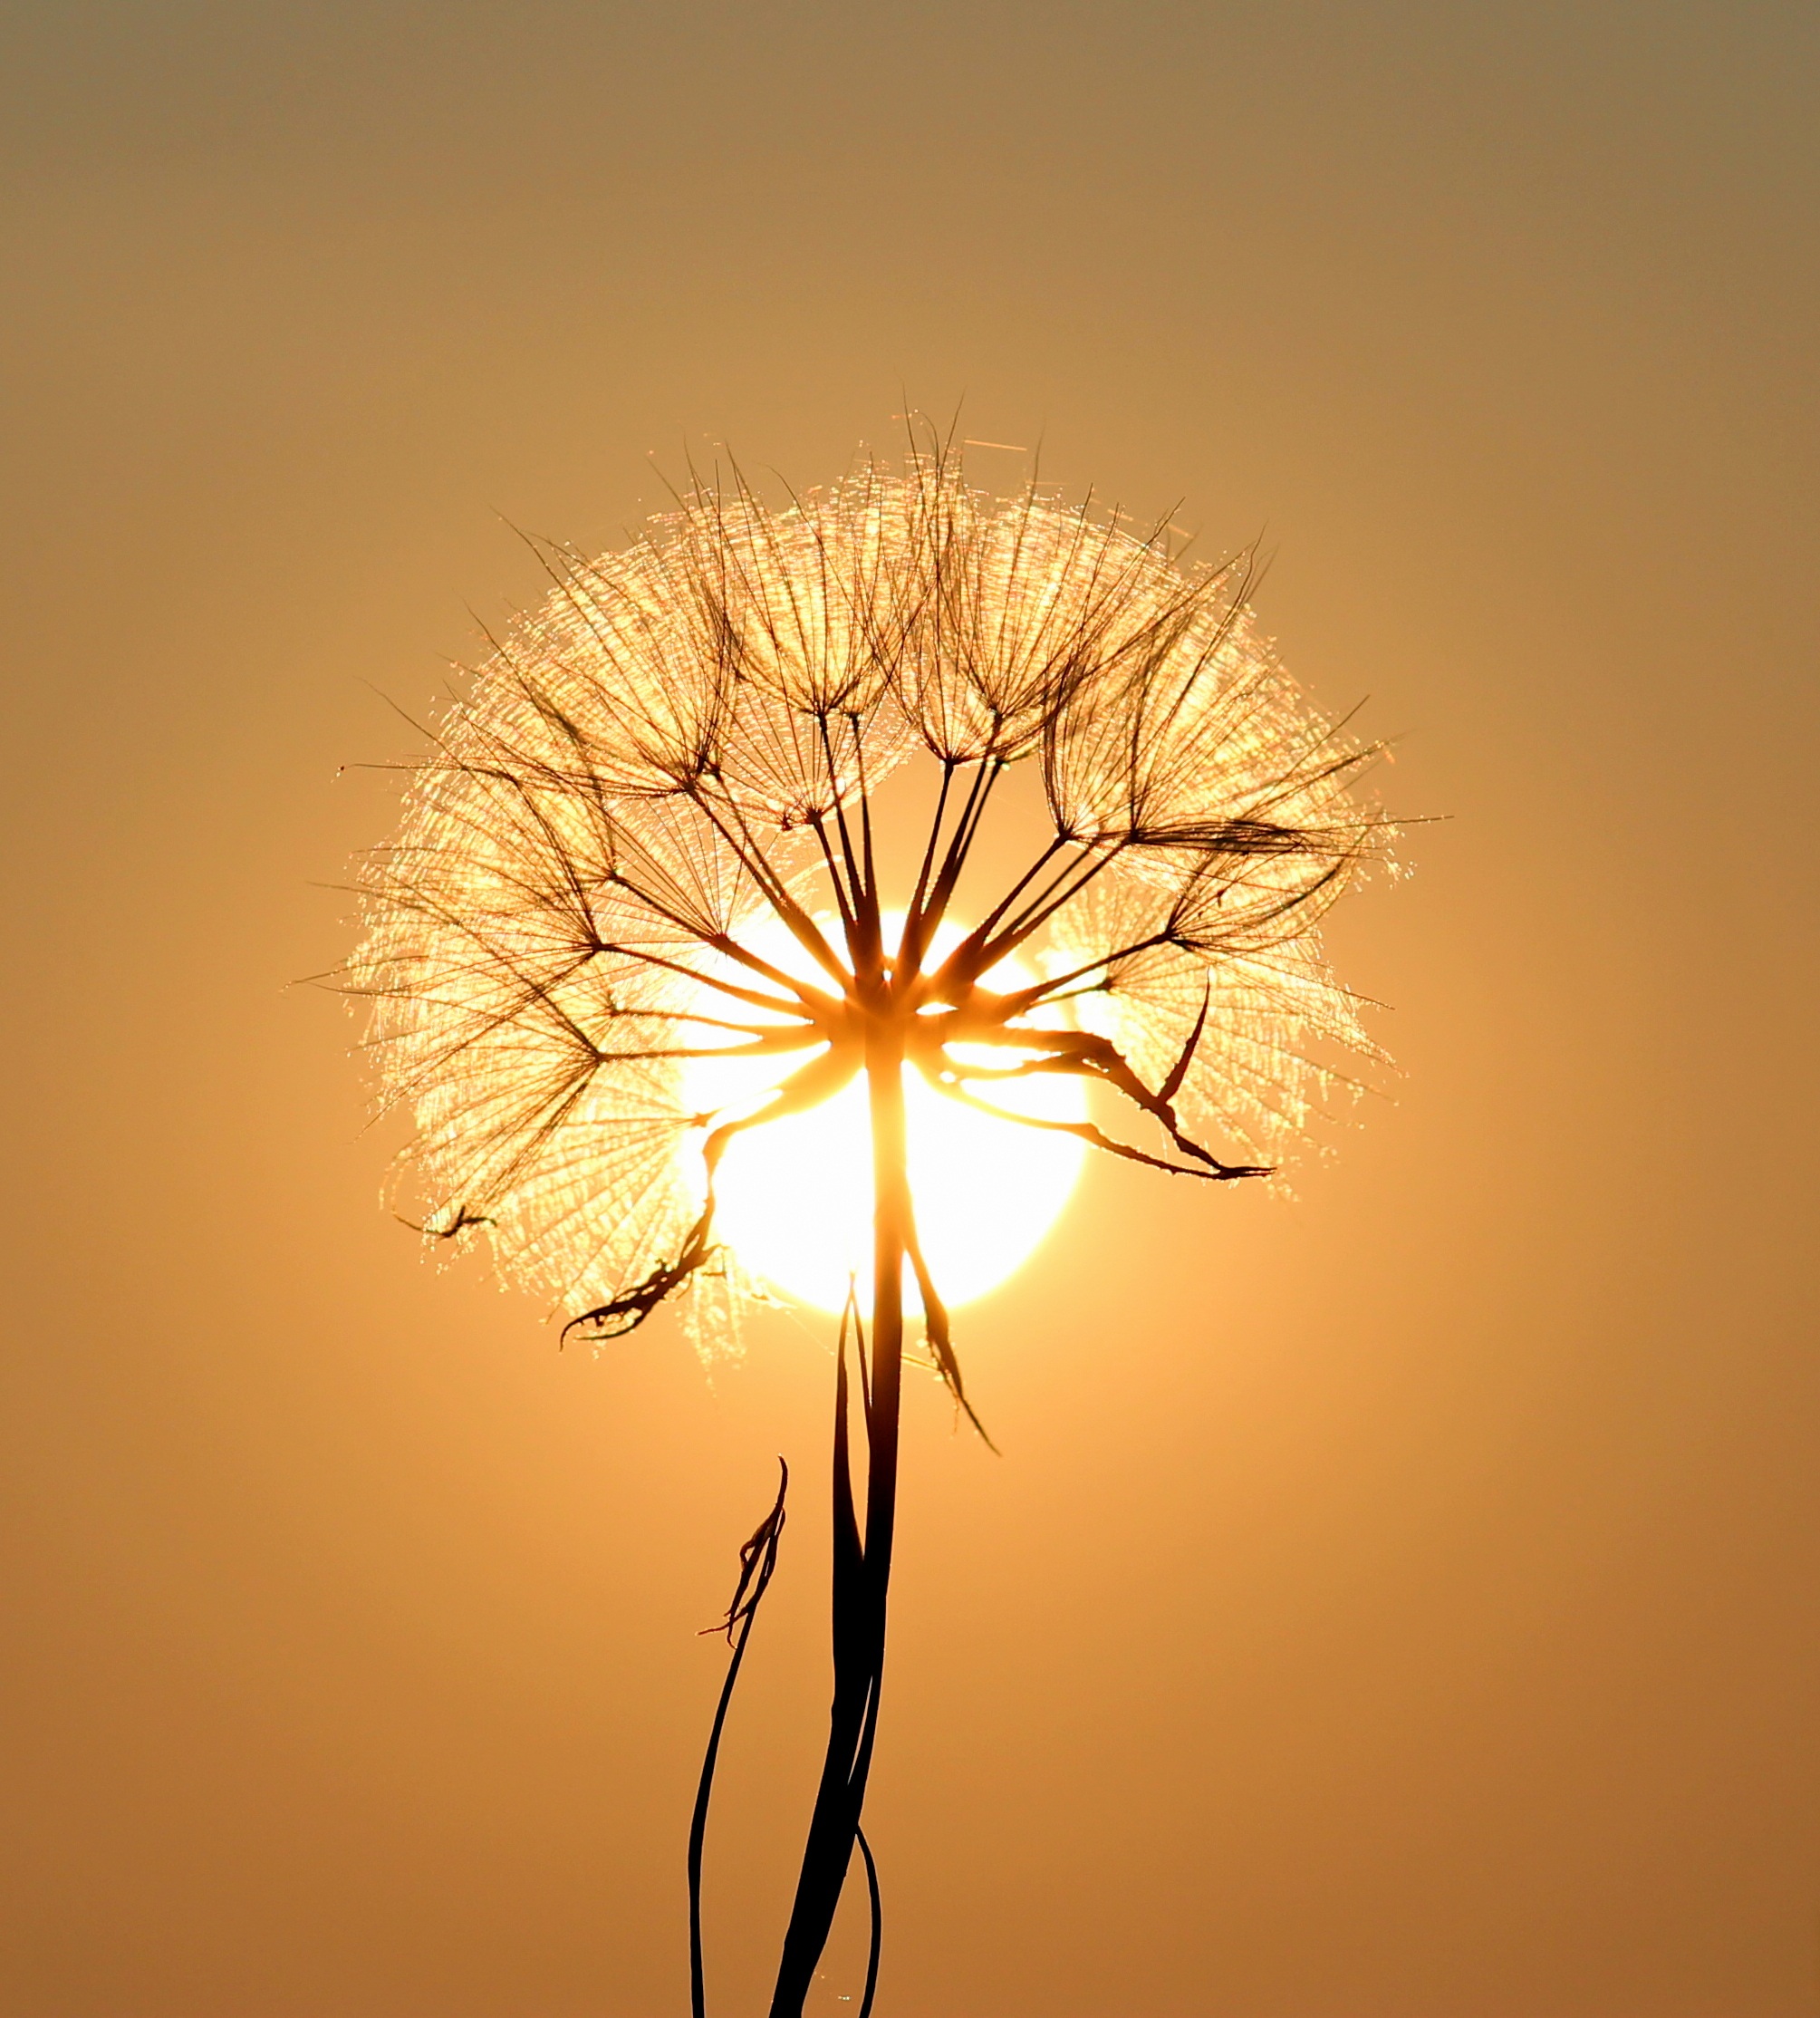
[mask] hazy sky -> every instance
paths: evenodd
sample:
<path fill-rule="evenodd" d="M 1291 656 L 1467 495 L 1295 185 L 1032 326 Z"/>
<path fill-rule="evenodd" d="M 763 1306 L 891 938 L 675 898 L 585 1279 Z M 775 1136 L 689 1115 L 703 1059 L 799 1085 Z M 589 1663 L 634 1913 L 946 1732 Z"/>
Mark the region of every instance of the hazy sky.
<path fill-rule="evenodd" d="M 21 2018 L 660 2018 L 684 2009 L 686 1812 L 723 1652 L 703 1639 L 784 1451 L 813 1479 L 826 1439 L 826 1326 L 774 1322 L 710 1381 L 668 1318 L 603 1357 L 561 1352 L 538 1305 L 430 1267 L 377 1202 L 392 1135 L 366 1135 L 345 1010 L 293 981 L 342 957 L 347 859 L 388 829 L 396 781 L 356 769 L 414 747 L 403 721 L 537 578 L 513 526 L 609 546 L 717 441 L 811 484 L 914 402 L 1144 513 L 1175 505 L 1214 552 L 1263 536 L 1265 620 L 1316 698 L 1401 740 L 1386 793 L 1412 814 L 1411 879 L 1349 902 L 1334 936 L 1402 1076 L 1287 1202 L 1096 1173 L 1035 1267 L 964 1317 L 968 1381 L 1006 1455 L 956 1435 L 937 1392 L 913 1394 L 887 1724 L 869 1818 L 891 1908 L 882 2018 L 1812 2018 L 1820 2009 L 1814 1232 L 1816 16 L 1794 5 L 15 5 L 0 13 L 0 362 L 11 876 L 5 1362 L 0 2006 Z M 823 1523 L 805 1490 L 730 1730 L 708 1878 L 717 2013 L 762 2008 L 825 1715 Z M 858 1927 L 843 1926 L 818 2014 L 855 2009 Z"/>

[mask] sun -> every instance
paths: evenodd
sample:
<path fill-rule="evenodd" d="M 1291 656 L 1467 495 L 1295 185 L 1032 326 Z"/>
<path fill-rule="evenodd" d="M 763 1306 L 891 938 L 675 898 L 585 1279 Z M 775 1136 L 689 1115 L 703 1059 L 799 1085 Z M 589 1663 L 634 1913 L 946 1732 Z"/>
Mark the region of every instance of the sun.
<path fill-rule="evenodd" d="M 717 1177 L 716 1231 L 746 1267 L 785 1297 L 829 1311 L 841 1310 L 853 1284 L 863 1306 L 869 1300 L 873 1235 L 871 1161 L 867 1090 L 862 1075 L 815 1109 L 745 1131 L 730 1143 Z M 1086 1145 L 1074 1135 L 1026 1127 L 957 1104 L 907 1068 L 905 1085 L 910 1180 L 924 1254 L 941 1299 L 951 1306 L 979 1297 L 1005 1281 L 1036 1249 L 1065 1205 L 1078 1177 Z M 752 1111 L 778 1080 L 777 1066 L 764 1059 L 695 1059 L 683 1066 L 681 1096 L 689 1112 L 726 1115 Z M 1085 1089 L 1078 1079 L 1048 1076 L 994 1084 L 986 1090 L 996 1106 L 1034 1119 L 1075 1124 L 1087 1118 Z M 781 968 L 819 979 L 781 925 L 750 934 L 751 949 Z M 1014 956 L 987 977 L 993 988 L 1012 989 L 1036 978 Z M 956 1047 L 958 1062 L 1004 1065 L 1006 1056 Z M 698 1137 L 691 1137 L 681 1152 L 691 1182 L 699 1185 Z M 932 951 L 935 959 L 964 936 L 965 926 L 949 924 Z M 907 1307 L 918 1308 L 913 1282 L 905 1282 Z"/>

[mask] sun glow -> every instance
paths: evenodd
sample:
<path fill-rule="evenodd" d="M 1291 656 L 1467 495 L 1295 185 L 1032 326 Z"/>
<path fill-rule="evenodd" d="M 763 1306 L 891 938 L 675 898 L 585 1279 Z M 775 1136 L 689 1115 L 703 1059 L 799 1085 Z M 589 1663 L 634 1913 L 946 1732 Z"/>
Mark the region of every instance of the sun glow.
<path fill-rule="evenodd" d="M 716 1230 L 745 1266 L 790 1299 L 837 1312 L 854 1283 L 863 1308 L 871 1302 L 872 1188 L 868 1094 L 863 1074 L 819 1106 L 745 1132 L 731 1142 L 717 1174 Z M 1022 1126 L 957 1103 L 906 1068 L 905 1086 L 910 1178 L 921 1244 L 937 1291 L 949 1306 L 976 1298 L 1002 1283 L 1031 1255 L 1058 1216 L 1074 1186 L 1086 1146 L 1078 1137 Z M 682 1095 L 690 1110 L 724 1116 L 754 1110 L 782 1075 L 775 1059 L 691 1059 L 683 1069 Z M 1071 1124 L 1086 1119 L 1085 1090 L 1078 1078 L 1047 1076 L 981 1084 L 973 1089 L 1007 1113 Z M 777 966 L 814 977 L 794 941 L 777 927 L 751 936 L 752 948 Z M 991 987 L 1009 990 L 1035 979 L 1015 957 L 985 977 Z M 1003 1067 L 1006 1051 L 956 1046 L 956 1062 Z M 699 1136 L 693 1136 L 681 1152 L 692 1179 L 699 1183 Z M 938 939 L 935 959 L 963 935 L 951 925 Z M 920 1309 L 913 1277 L 904 1283 L 907 1308 Z M 715 1013 L 704 989 L 703 1013 Z"/>

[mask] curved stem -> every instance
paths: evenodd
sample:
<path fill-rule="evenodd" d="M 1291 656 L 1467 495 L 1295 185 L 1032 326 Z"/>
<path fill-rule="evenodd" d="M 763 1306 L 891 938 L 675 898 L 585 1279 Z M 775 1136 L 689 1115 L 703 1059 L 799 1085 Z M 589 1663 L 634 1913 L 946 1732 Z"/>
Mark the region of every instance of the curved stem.
<path fill-rule="evenodd" d="M 864 1402 L 867 1465 L 863 1533 L 856 1515 L 848 1446 L 848 1397 L 843 1351 L 838 1373 L 833 1491 L 835 1521 L 833 1621 L 834 1681 L 829 1738 L 769 2017 L 798 2018 L 829 1934 L 855 1847 L 871 1760 L 883 1666 L 889 1582 L 894 1536 L 903 1337 L 903 1271 L 910 1224 L 906 1146 L 901 1032 L 892 1020 L 879 1018 L 870 1032 L 866 1059 L 872 1135 L 875 1211 L 871 1377 Z"/>
<path fill-rule="evenodd" d="M 706 2007 L 701 1917 L 701 1879 L 707 1823 L 720 1743 L 758 1607 L 775 1569 L 778 1543 L 785 1522 L 788 1479 L 788 1464 L 780 1457 L 780 1486 L 772 1510 L 740 1550 L 740 1578 L 723 1625 L 708 1631 L 725 1630 L 732 1649 L 699 1778 L 688 1844 L 692 2018 L 705 2018 Z"/>
<path fill-rule="evenodd" d="M 875 1860 L 862 1829 L 856 1829 L 856 1838 L 865 1868 L 871 1913 L 871 1936 L 867 1975 L 858 2018 L 870 2018 L 875 1997 L 882 1941 L 882 1913 L 881 1890 Z"/>

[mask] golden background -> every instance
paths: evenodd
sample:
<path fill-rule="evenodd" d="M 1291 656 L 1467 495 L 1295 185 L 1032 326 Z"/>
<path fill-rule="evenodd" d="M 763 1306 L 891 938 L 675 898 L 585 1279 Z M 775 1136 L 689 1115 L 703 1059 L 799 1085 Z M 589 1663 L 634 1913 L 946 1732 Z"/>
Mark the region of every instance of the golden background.
<path fill-rule="evenodd" d="M 608 546 L 716 441 L 813 484 L 911 402 L 1148 515 L 1181 506 L 1212 552 L 1264 536 L 1264 618 L 1316 700 L 1403 740 L 1386 779 L 1417 874 L 1346 903 L 1334 939 L 1405 1076 L 1288 1204 L 1095 1170 L 1035 1267 L 961 1319 L 968 1382 L 1006 1457 L 957 1434 L 933 1386 L 914 1387 L 886 1725 L 869 1820 L 888 1894 L 884 2018 L 1808 2018 L 1820 2009 L 1814 1200 L 1815 16 L 1788 5 L 14 5 L 0 21 L 0 372 L 7 707 L 6 1165 L 0 2009 L 24 2018 L 651 2018 L 684 2004 L 683 1830 L 723 1651 L 703 1639 L 785 1451 L 804 1484 L 730 1728 L 708 1876 L 716 2008 L 756 2010 L 773 1970 L 823 1721 L 824 1327 L 773 1324 L 710 1383 L 669 1320 L 594 1360 L 471 1269 L 438 1276 L 375 1201 L 393 1134 L 364 1135 L 343 1009 L 288 983 L 343 956 L 346 860 L 389 828 L 396 781 L 337 766 L 399 757 L 454 659 L 539 582 L 510 526 Z M 836 1935 L 822 2010 L 858 1987 L 859 1914 Z"/>

